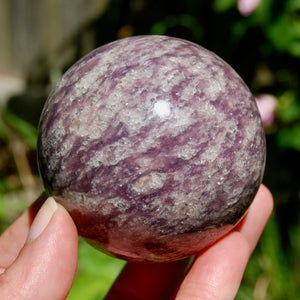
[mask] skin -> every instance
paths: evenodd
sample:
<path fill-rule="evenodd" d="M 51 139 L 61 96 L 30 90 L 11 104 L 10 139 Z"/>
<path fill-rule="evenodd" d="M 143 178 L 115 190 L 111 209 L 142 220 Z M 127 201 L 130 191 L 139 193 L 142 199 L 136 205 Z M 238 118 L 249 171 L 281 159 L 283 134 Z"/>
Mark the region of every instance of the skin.
<path fill-rule="evenodd" d="M 187 272 L 185 271 L 189 263 L 188 259 L 170 263 L 146 264 L 128 263 L 123 270 L 105 299 L 174 299 L 178 300 L 185 299 L 234 299 L 239 287 L 245 268 L 272 211 L 273 207 L 272 195 L 266 187 L 262 184 L 245 217 L 233 231 L 195 257 Z M 58 204 L 54 212 L 49 213 L 49 208 L 42 206 L 43 213 L 50 216 L 48 222 L 42 230 L 40 224 L 43 217 L 35 218 L 40 220 L 30 229 L 32 222 L 44 199 L 39 199 L 0 236 L 0 287 L 1 299 L 65 299 L 72 285 L 76 271 L 78 256 L 78 238 L 76 228 L 70 216 L 64 208 Z M 37 235 L 37 230 L 41 231 L 33 240 L 32 235 Z M 28 242 L 28 233 L 30 237 Z"/>

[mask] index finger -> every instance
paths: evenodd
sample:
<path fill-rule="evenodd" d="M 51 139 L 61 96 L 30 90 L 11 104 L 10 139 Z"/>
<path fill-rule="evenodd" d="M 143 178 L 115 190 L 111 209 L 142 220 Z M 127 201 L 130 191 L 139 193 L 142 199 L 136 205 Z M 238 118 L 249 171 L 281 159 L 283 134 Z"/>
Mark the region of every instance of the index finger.
<path fill-rule="evenodd" d="M 4 231 L 0 237 L 0 271 L 8 267 L 15 259 L 23 246 L 25 242 L 32 222 L 39 209 L 43 203 L 48 197 L 43 193 L 13 224 Z"/>

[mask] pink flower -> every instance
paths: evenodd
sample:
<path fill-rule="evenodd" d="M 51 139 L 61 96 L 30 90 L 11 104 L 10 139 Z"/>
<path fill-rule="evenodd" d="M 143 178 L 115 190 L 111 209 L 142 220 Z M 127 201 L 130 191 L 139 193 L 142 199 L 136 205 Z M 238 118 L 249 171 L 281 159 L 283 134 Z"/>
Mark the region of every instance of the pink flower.
<path fill-rule="evenodd" d="M 263 94 L 256 97 L 256 101 L 264 126 L 267 127 L 271 126 L 275 119 L 275 113 L 277 105 L 277 101 L 275 97 L 272 95 L 267 94 Z"/>
<path fill-rule="evenodd" d="M 249 16 L 257 7 L 261 1 L 262 0 L 238 0 L 237 7 L 238 5 L 238 9 L 241 14 L 241 15 L 245 16 Z"/>

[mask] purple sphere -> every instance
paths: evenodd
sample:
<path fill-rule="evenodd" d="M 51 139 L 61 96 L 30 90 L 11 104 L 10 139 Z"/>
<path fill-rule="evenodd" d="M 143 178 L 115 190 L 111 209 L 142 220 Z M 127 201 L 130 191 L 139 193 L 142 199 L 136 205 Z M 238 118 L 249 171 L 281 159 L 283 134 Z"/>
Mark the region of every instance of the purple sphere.
<path fill-rule="evenodd" d="M 54 196 L 70 213 L 78 228 L 79 234 L 100 250 L 120 258 L 135 261 L 172 261 L 192 255 L 207 247 L 232 229 L 244 215 L 252 201 L 262 180 L 265 162 L 265 139 L 264 130 L 254 98 L 245 84 L 233 69 L 215 54 L 193 43 L 176 38 L 161 36 L 137 36 L 116 41 L 92 51 L 71 67 L 64 75 L 47 100 L 41 117 L 38 144 L 38 160 L 41 175 L 47 194 Z"/>

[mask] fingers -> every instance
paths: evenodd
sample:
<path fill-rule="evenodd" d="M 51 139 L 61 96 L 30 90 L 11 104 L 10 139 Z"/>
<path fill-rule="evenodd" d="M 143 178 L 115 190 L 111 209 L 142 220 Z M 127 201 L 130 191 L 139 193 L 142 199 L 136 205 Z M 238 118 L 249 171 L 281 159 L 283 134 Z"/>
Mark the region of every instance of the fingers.
<path fill-rule="evenodd" d="M 269 191 L 263 186 L 261 186 L 254 201 L 249 210 L 243 222 L 232 232 L 204 252 L 196 258 L 193 265 L 184 279 L 178 292 L 176 300 L 185 299 L 216 299 L 233 300 L 237 292 L 245 269 L 250 256 L 272 211 L 273 205 L 273 200 Z"/>
<path fill-rule="evenodd" d="M 29 223 L 29 215 L 26 211 L 20 218 L 16 220 L 14 224 L 9 227 L 0 237 L 0 274 L 14 261 L 25 242 L 28 233 Z"/>
<path fill-rule="evenodd" d="M 26 241 L 25 245 L 11 265 L 6 267 L 5 271 L 0 277 L 0 281 L 1 299 L 65 299 L 71 287 L 75 274 L 77 266 L 78 250 L 78 238 L 76 228 L 71 218 L 64 208 L 55 202 L 53 198 L 49 198 L 43 205 L 36 216 L 28 233 L 24 239 L 30 220 L 29 213 L 22 216 L 13 226 L 10 233 L 6 233 L 1 239 L 2 250 L 3 248 L 3 240 L 8 241 L 14 236 Z M 22 224 L 24 227 L 20 236 L 15 232 L 15 228 L 22 228 Z M 13 255 L 8 254 L 9 260 L 11 260 Z M 20 247 L 21 242 L 18 242 L 16 248 Z"/>
<path fill-rule="evenodd" d="M 0 275 L 3 270 L 7 268 L 16 258 L 21 249 L 24 245 L 32 222 L 39 209 L 47 198 L 46 194 L 42 194 L 31 206 L 31 207 L 27 210 L 6 230 L 0 237 Z"/>
<path fill-rule="evenodd" d="M 235 230 L 240 231 L 243 236 L 245 237 L 249 244 L 250 252 L 252 252 L 256 246 L 256 245 L 263 230 L 273 210 L 273 205 L 274 205 L 272 196 L 269 190 L 263 185 L 261 185 L 255 198 L 249 209 L 246 217 L 240 223 Z"/>

